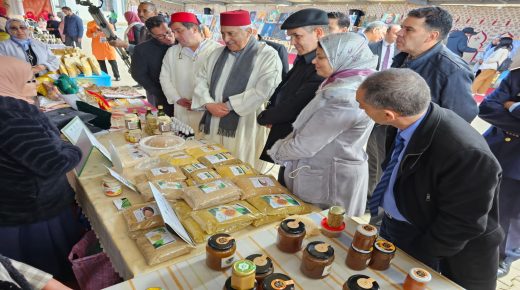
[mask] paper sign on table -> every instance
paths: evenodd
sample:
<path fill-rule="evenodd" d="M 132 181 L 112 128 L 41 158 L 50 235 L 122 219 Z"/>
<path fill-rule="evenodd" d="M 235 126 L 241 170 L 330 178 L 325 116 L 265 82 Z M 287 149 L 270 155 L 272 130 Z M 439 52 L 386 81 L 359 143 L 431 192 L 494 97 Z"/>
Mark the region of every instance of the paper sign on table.
<path fill-rule="evenodd" d="M 76 144 L 82 131 L 85 131 L 87 136 L 91 142 L 107 159 L 111 161 L 110 153 L 97 139 L 83 122 L 77 115 L 64 127 L 60 130 L 69 140 L 73 145 L 77 145 Z"/>
<path fill-rule="evenodd" d="M 80 176 L 83 169 L 94 147 L 87 135 L 85 131 L 81 130 L 79 135 L 76 141 L 76 146 L 79 147 L 82 153 L 82 157 L 80 161 L 75 168 L 76 173 L 79 177 Z"/>
<path fill-rule="evenodd" d="M 168 202 L 158 189 L 149 181 L 149 185 L 152 191 L 155 201 L 156 201 L 164 221 L 167 226 L 167 228 L 172 230 L 187 243 L 195 248 L 195 244 L 190 236 L 182 225 L 177 215 Z"/>

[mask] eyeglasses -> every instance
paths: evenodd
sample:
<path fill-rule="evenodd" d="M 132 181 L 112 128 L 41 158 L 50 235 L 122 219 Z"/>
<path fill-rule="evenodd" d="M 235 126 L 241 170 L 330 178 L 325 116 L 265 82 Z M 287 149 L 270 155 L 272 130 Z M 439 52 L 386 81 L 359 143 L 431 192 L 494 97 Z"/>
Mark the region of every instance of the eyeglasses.
<path fill-rule="evenodd" d="M 160 40 L 164 39 L 168 37 L 172 36 L 173 32 L 170 30 L 167 31 L 167 32 L 161 35 L 157 35 L 152 33 L 152 36 L 157 39 Z"/>
<path fill-rule="evenodd" d="M 10 27 L 10 30 L 14 31 L 18 31 L 19 30 L 24 31 L 28 29 L 26 26 L 22 26 L 16 27 L 18 26 L 12 26 L 14 27 Z"/>

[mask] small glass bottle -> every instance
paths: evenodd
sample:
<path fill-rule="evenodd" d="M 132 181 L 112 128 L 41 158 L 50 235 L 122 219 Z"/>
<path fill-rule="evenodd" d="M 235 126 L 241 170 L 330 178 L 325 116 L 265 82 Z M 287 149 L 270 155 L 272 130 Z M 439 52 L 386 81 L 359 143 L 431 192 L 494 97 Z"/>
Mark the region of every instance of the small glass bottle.
<path fill-rule="evenodd" d="M 227 279 L 223 289 L 226 290 L 257 290 L 257 282 L 255 279 L 255 274 L 256 268 L 255 264 L 251 261 L 247 260 L 239 260 L 234 263 L 232 269 L 232 276 Z"/>
<path fill-rule="evenodd" d="M 295 253 L 299 251 L 302 247 L 303 240 L 306 234 L 305 227 L 304 223 L 300 221 L 298 222 L 294 219 L 286 219 L 280 223 L 280 225 L 278 228 L 277 246 L 282 252 L 291 253 Z"/>
<path fill-rule="evenodd" d="M 422 290 L 426 289 L 427 285 L 431 280 L 432 278 L 431 274 L 427 271 L 421 268 L 412 268 L 407 275 L 403 284 L 403 290 Z"/>
<path fill-rule="evenodd" d="M 371 249 L 377 237 L 377 232 L 378 234 L 377 228 L 371 225 L 367 224 L 363 225 L 358 225 L 356 232 L 355 232 L 352 244 L 353 245 L 355 249 L 362 251 L 367 251 Z"/>
<path fill-rule="evenodd" d="M 236 243 L 234 238 L 227 234 L 222 233 L 220 234 L 216 234 L 210 237 L 208 240 L 206 248 L 206 263 L 208 267 L 214 270 L 219 271 L 227 268 L 231 266 L 235 260 Z"/>
<path fill-rule="evenodd" d="M 378 240 L 374 245 L 374 249 L 369 263 L 369 267 L 375 270 L 383 271 L 389 268 L 391 260 L 393 259 L 395 254 L 396 248 L 391 242 L 384 240 Z"/>
<path fill-rule="evenodd" d="M 308 277 L 314 279 L 320 279 L 325 277 L 329 275 L 333 264 L 334 258 L 334 249 L 328 244 L 324 242 L 320 241 L 315 241 L 309 243 L 303 253 L 301 266 L 300 269 L 303 274 Z"/>
<path fill-rule="evenodd" d="M 166 116 L 165 112 L 164 111 L 164 107 L 162 105 L 158 105 L 157 109 L 158 107 L 157 117 L 162 116 Z"/>
<path fill-rule="evenodd" d="M 366 269 L 368 265 L 369 261 L 371 257 L 372 248 L 367 251 L 360 250 L 351 245 L 351 246 L 348 251 L 346 259 L 346 264 L 349 268 L 353 270 L 360 271 Z"/>

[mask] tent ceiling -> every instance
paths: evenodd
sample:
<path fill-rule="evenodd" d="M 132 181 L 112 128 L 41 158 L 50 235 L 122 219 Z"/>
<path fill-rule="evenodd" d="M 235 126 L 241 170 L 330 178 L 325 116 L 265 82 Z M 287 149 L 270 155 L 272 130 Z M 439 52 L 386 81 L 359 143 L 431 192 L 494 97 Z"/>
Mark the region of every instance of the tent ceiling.
<path fill-rule="evenodd" d="M 390 4 L 395 3 L 402 4 L 406 3 L 424 5 L 444 5 L 448 4 L 463 5 L 479 5 L 502 6 L 506 6 L 509 4 L 516 6 L 520 5 L 520 0 L 440 0 L 365 0 L 287 0 L 165 0 L 165 2 L 169 2 L 181 4 L 212 4 L 231 5 L 235 4 L 242 5 L 256 5 L 260 4 L 265 5 L 287 5 L 310 4 L 337 4 L 341 3 L 348 4 Z"/>

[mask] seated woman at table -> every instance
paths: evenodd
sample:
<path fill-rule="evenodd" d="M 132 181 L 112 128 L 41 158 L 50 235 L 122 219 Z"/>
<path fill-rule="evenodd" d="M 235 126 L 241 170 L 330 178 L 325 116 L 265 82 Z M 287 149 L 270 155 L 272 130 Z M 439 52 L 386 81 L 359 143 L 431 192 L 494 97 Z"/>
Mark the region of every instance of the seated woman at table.
<path fill-rule="evenodd" d="M 344 206 L 349 217 L 364 214 L 367 196 L 368 174 L 367 156 L 363 148 L 372 129 L 373 123 L 356 102 L 355 95 L 357 88 L 366 77 L 373 72 L 377 64 L 377 58 L 371 52 L 365 39 L 354 33 L 329 34 L 320 40 L 316 57 L 313 61 L 318 75 L 327 78 L 317 90 L 314 98 L 303 110 L 293 124 L 293 132 L 284 139 L 277 141 L 268 152 L 276 163 L 286 165 L 285 182 L 290 190 L 305 201 L 324 208 L 334 205 Z"/>
<path fill-rule="evenodd" d="M 46 73 L 49 71 L 54 71 L 58 70 L 61 61 L 53 54 L 48 46 L 36 39 L 33 39 L 30 35 L 27 24 L 23 21 L 18 19 L 9 19 L 6 24 L 6 31 L 11 36 L 9 40 L 0 42 L 0 55 L 15 57 L 28 63 L 32 66 L 33 74 L 38 76 Z"/>
<path fill-rule="evenodd" d="M 72 274 L 71 266 L 67 258 L 72 247 L 80 238 L 82 229 L 73 208 L 74 200 L 74 192 L 67 180 L 66 173 L 73 169 L 79 162 L 81 157 L 80 149 L 60 139 L 60 132 L 38 108 L 30 103 L 36 94 L 36 85 L 31 67 L 28 63 L 12 57 L 0 56 L 1 67 L 0 72 L 0 199 L 0 253 L 6 256 L 45 271 L 61 281 L 70 281 Z"/>

